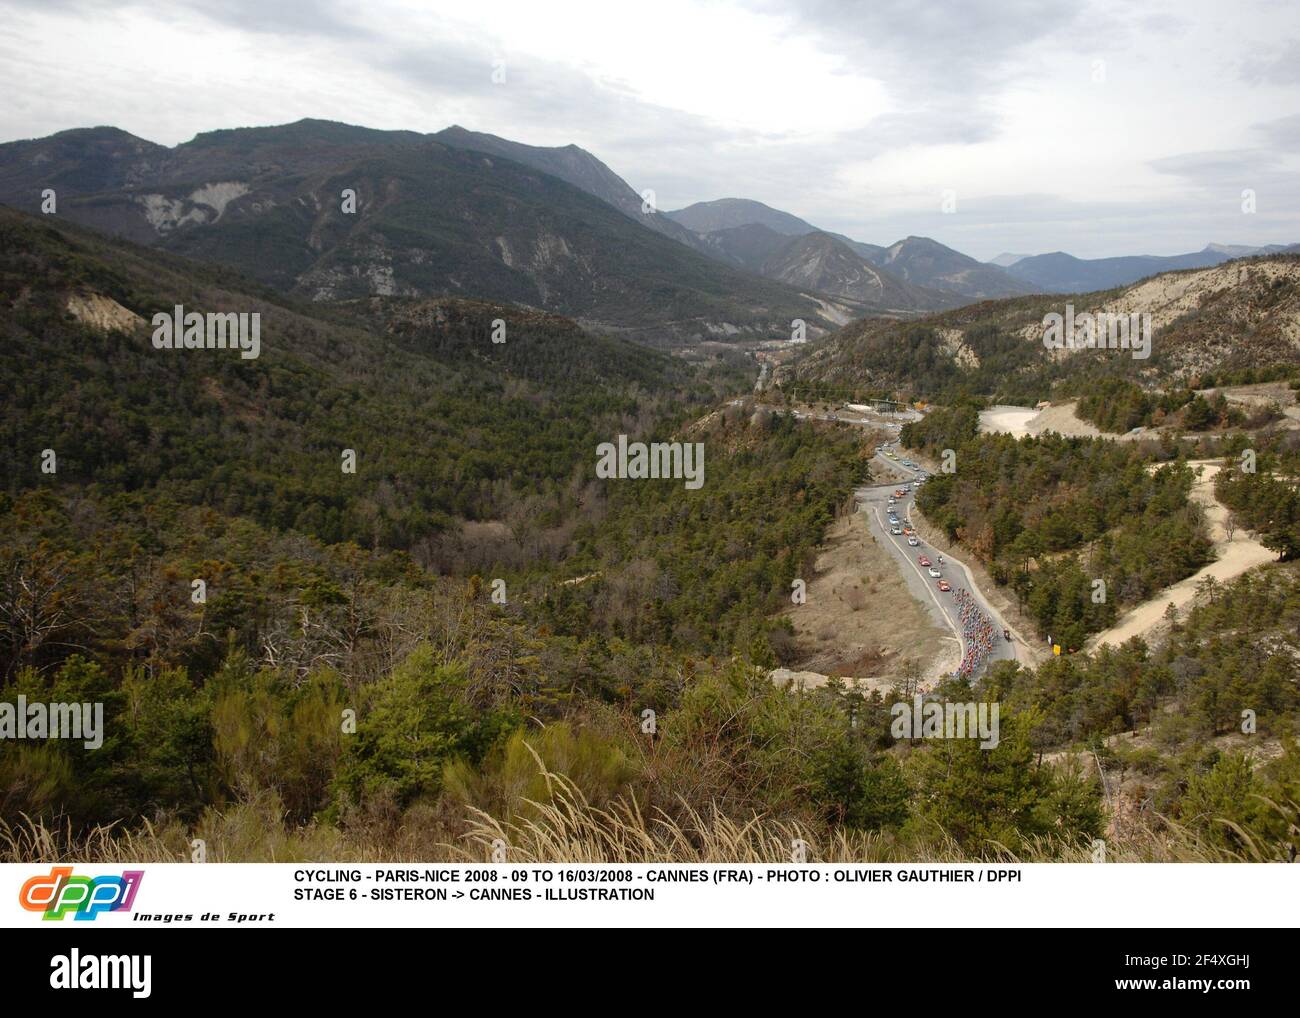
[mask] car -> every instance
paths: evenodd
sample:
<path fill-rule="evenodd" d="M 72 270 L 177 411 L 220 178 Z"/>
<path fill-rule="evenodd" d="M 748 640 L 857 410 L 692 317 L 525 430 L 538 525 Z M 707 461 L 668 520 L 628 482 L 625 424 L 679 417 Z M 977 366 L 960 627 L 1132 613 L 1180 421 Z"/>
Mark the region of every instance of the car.
<path fill-rule="evenodd" d="M 915 547 L 919 545 L 919 540 L 913 536 L 908 536 L 907 543 L 911 546 Z"/>
<path fill-rule="evenodd" d="M 918 562 L 921 566 L 925 567 L 929 567 L 932 565 L 931 561 L 928 557 L 924 555 L 920 555 L 918 558 Z"/>
<path fill-rule="evenodd" d="M 937 584 L 938 589 L 943 592 L 951 592 L 951 586 L 946 580 L 940 579 Z"/>
<path fill-rule="evenodd" d="M 937 568 L 931 567 L 928 571 L 930 576 L 933 578 L 940 578 L 942 575 L 941 571 Z"/>
<path fill-rule="evenodd" d="M 891 529 L 890 534 L 897 536 L 901 536 L 901 529 L 896 526 Z"/>
<path fill-rule="evenodd" d="M 896 500 L 894 496 L 890 496 L 887 500 L 888 505 L 892 506 L 896 504 Z"/>
<path fill-rule="evenodd" d="M 894 497 L 903 497 L 906 493 L 905 489 L 895 489 Z"/>
<path fill-rule="evenodd" d="M 904 533 L 908 536 L 912 536 L 915 532 L 913 528 L 909 526 L 904 526 Z"/>

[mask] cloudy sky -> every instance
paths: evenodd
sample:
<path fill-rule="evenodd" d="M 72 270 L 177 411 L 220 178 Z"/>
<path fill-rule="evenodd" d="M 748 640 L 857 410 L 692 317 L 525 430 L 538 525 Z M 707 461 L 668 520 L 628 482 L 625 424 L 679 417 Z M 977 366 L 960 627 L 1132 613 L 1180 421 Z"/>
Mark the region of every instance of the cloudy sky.
<path fill-rule="evenodd" d="M 453 123 L 536 145 L 578 144 L 599 156 L 638 190 L 652 189 L 662 210 L 729 195 L 756 199 L 860 240 L 885 244 L 909 234 L 928 235 L 977 257 L 1065 250 L 1083 257 L 1196 250 L 1208 243 L 1300 243 L 1300 4 L 1293 0 L 1090 2 L 1086 0 L 667 0 L 635 5 L 622 0 L 368 0 L 364 3 L 228 0 L 137 4 L 131 0 L 0 0 L 0 142 L 109 124 L 169 146 L 215 128 L 276 124 L 312 116 L 374 127 L 435 131 Z M 1245 190 L 1253 191 L 1255 213 L 1242 211 Z M 955 211 L 943 212 L 945 191 L 955 198 Z"/>

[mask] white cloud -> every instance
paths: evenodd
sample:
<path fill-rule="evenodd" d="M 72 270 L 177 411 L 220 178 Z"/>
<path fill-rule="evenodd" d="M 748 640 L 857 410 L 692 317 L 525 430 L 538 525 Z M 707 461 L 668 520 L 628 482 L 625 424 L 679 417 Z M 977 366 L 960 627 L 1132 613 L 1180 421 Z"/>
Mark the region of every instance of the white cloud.
<path fill-rule="evenodd" d="M 650 7 L 583 0 L 539 4 L 531 0 L 389 0 L 361 5 L 237 0 L 217 6 L 193 0 L 158 13 L 149 5 L 94 0 L 6 0 L 0 7 L 9 34 L 0 42 L 1 138 L 33 137 L 72 127 L 112 124 L 154 141 L 174 145 L 208 129 L 289 122 L 307 116 L 430 132 L 454 123 L 535 144 L 579 144 L 600 156 L 637 188 L 654 187 L 662 208 L 729 195 L 755 198 L 824 227 L 882 244 L 909 233 L 926 234 L 976 255 L 1066 249 L 1083 256 L 1190 250 L 1209 242 L 1261 243 L 1299 240 L 1296 125 L 1300 102 L 1293 56 L 1300 48 L 1300 7 L 1260 0 L 1227 7 L 1209 0 L 1132 5 L 1111 0 L 1081 5 L 1075 0 L 872 0 L 860 4 L 838 0 L 665 0 Z M 1243 217 L 1233 196 L 1249 185 L 1260 192 L 1259 214 Z M 939 214 L 939 191 L 958 193 L 958 214 Z M 492 60 L 505 59 L 507 81 L 492 83 Z"/>

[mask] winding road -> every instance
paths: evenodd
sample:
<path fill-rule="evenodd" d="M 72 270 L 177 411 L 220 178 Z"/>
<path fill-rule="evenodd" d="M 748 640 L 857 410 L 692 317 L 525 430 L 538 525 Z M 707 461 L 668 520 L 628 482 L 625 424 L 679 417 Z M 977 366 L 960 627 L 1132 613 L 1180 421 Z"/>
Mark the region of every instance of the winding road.
<path fill-rule="evenodd" d="M 938 565 L 939 553 L 921 541 L 917 546 L 908 545 L 906 536 L 890 534 L 891 524 L 887 521 L 888 500 L 904 482 L 891 482 L 855 489 L 855 497 L 873 535 L 898 558 L 900 569 L 911 593 L 925 605 L 938 622 L 951 630 L 966 652 L 965 639 L 954 596 L 956 589 L 965 587 L 982 611 L 992 620 L 996 634 L 986 660 L 1016 660 L 1014 643 L 1003 639 L 1000 632 L 1009 627 L 984 598 L 965 564 L 946 554 L 942 566 Z M 913 482 L 912 488 L 896 499 L 895 511 L 903 525 L 912 526 L 911 513 L 915 494 Z M 891 468 L 914 480 L 920 472 L 878 452 L 873 459 L 873 466 Z M 917 559 L 922 554 L 932 560 L 952 587 L 954 593 L 944 593 L 937 588 L 938 578 L 931 577 Z M 885 447 L 898 454 L 898 442 L 890 442 Z"/>

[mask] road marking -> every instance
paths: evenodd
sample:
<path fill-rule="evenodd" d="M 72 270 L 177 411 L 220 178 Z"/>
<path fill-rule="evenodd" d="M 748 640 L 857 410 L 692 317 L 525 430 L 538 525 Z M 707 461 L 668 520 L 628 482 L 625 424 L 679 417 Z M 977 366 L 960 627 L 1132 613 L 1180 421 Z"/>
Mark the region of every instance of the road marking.
<path fill-rule="evenodd" d="M 995 627 L 1009 632 L 1010 628 L 1005 621 L 992 605 L 988 598 L 984 596 L 966 565 L 949 554 L 947 564 L 953 564 L 960 570 L 966 579 L 968 588 L 977 599 L 976 606 L 987 615 L 990 621 L 999 624 Z M 1011 653 L 1010 660 L 1018 661 L 1018 655 L 1013 641 L 1008 648 Z M 907 523 L 915 529 L 915 525 L 910 516 L 910 502 L 906 513 Z M 1007 641 L 997 642 L 995 632 L 995 646 L 1001 646 Z M 991 656 L 988 660 L 1006 660 Z"/>
<path fill-rule="evenodd" d="M 975 606 L 986 615 L 990 623 L 996 623 L 997 627 L 1009 632 L 1009 626 L 976 583 L 974 575 L 962 560 L 949 555 L 945 566 L 956 566 L 961 575 L 966 578 L 966 588 L 970 590 L 972 598 L 975 598 Z M 939 610 L 939 614 L 943 616 L 950 629 L 957 634 L 957 639 L 962 648 L 962 658 L 966 659 L 966 641 L 958 625 L 954 625 L 927 580 L 929 575 L 920 571 L 919 563 L 914 563 L 910 555 L 906 553 L 898 543 L 893 543 L 893 547 L 901 553 L 926 586 L 926 591 Z M 915 484 L 920 471 L 904 465 L 898 460 L 889 458 L 877 451 L 872 460 L 879 459 L 884 463 L 906 475 L 909 481 L 892 481 L 887 484 L 871 485 L 871 488 L 888 489 L 892 483 L 894 489 L 903 484 Z M 911 517 L 911 509 L 917 501 L 917 489 L 911 487 L 905 498 L 904 516 L 915 534 L 917 526 Z M 882 531 L 892 540 L 893 536 L 880 517 L 880 509 L 872 502 L 872 508 Z M 1013 641 L 1005 649 L 1011 652 L 1010 660 L 1019 660 L 1019 656 L 1015 651 L 1015 645 Z M 901 451 L 901 444 L 895 438 L 893 442 L 885 442 L 884 447 L 895 446 Z M 994 653 L 987 660 L 1007 660 L 997 657 Z M 994 645 L 1001 648 L 1007 641 L 1001 641 Z M 935 549 L 935 555 L 939 554 L 939 549 Z"/>
<path fill-rule="evenodd" d="M 997 623 L 996 627 L 1009 632 L 1010 628 L 984 595 L 976 583 L 967 566 L 959 560 L 949 555 L 947 564 L 953 564 L 965 578 L 967 588 L 976 599 L 976 606 L 987 615 L 991 623 Z M 908 475 L 911 481 L 894 483 L 896 489 L 900 483 L 914 483 L 919 471 L 908 468 L 896 460 L 890 460 L 877 452 L 873 458 L 881 458 L 887 464 Z M 908 525 L 916 532 L 915 522 L 911 520 L 910 509 L 915 503 L 916 491 L 913 487 L 905 497 L 906 505 L 903 511 Z M 965 643 L 958 628 L 953 624 L 941 607 L 941 613 L 957 634 L 962 646 L 963 659 L 965 655 Z M 928 574 L 922 574 L 918 565 L 904 552 L 905 557 L 925 582 Z M 1010 660 L 1018 661 L 1018 656 L 1014 642 L 1004 649 L 1010 650 Z M 888 535 L 888 530 L 881 519 L 877 508 L 876 513 L 877 520 L 884 532 Z M 938 603 L 936 595 L 927 582 L 926 588 L 932 599 Z M 889 483 L 871 486 L 878 488 L 889 488 Z M 1002 647 L 1005 641 L 995 643 L 995 647 Z M 987 660 L 998 660 L 995 654 Z M 896 443 L 888 442 L 884 446 L 889 446 Z M 902 547 L 895 545 L 901 553 Z"/>
<path fill-rule="evenodd" d="M 921 573 L 919 565 L 912 562 L 910 558 L 892 539 L 894 535 L 890 534 L 881 519 L 878 506 L 873 504 L 872 509 L 881 528 L 889 539 L 891 546 L 904 555 L 905 560 L 916 570 L 927 592 L 939 610 L 940 615 L 949 626 L 958 640 L 962 659 L 965 657 L 966 649 L 964 638 L 959 628 L 951 619 L 927 581 L 927 574 Z"/>

